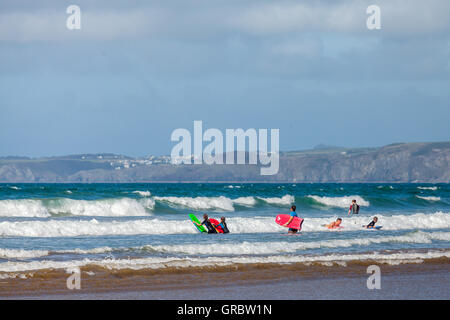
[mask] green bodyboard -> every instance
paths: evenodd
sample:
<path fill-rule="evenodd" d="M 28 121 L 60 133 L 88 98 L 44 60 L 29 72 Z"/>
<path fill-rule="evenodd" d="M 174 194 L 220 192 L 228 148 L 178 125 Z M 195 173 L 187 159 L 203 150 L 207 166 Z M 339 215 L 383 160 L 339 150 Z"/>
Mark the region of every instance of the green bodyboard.
<path fill-rule="evenodd" d="M 196 227 L 199 232 L 203 233 L 207 233 L 207 231 L 203 225 L 199 226 L 194 223 L 193 223 L 195 227 Z M 201 223 L 194 214 L 189 214 L 189 217 L 192 222 L 195 222 L 200 224 Z"/>

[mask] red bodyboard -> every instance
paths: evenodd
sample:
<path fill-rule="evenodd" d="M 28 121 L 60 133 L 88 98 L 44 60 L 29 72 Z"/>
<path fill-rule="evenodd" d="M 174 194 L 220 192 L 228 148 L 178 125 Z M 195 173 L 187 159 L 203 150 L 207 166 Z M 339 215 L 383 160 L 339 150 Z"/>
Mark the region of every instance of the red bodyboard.
<path fill-rule="evenodd" d="M 223 233 L 223 229 L 219 226 L 217 225 L 219 225 L 219 221 L 218 221 L 215 219 L 210 218 L 209 221 L 210 219 L 210 221 L 219 233 Z"/>

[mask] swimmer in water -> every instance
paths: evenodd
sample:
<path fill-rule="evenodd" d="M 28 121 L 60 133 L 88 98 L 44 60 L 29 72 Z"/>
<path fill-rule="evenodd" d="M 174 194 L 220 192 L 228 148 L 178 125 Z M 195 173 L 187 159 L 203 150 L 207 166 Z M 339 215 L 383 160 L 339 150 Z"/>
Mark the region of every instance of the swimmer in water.
<path fill-rule="evenodd" d="M 333 222 L 327 225 L 323 225 L 329 229 L 332 229 L 341 228 L 342 219 L 341 218 L 337 218 L 336 221 Z"/>

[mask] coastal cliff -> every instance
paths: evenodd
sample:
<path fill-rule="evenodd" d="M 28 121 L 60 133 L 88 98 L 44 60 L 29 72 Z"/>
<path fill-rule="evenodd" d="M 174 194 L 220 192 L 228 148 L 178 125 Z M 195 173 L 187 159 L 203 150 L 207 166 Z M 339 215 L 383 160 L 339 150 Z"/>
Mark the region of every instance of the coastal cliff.
<path fill-rule="evenodd" d="M 0 183 L 86 183 L 183 182 L 275 182 L 319 183 L 340 182 L 381 182 L 404 183 L 412 182 L 431 183 L 450 183 L 450 142 L 434 142 L 432 143 L 399 143 L 377 148 L 350 148 L 326 147 L 309 150 L 285 152 L 280 153 L 279 173 L 271 176 L 261 176 L 258 165 L 171 165 L 169 157 L 134 158 L 112 154 L 76 155 L 61 157 L 42 158 L 8 157 L 0 158 Z"/>

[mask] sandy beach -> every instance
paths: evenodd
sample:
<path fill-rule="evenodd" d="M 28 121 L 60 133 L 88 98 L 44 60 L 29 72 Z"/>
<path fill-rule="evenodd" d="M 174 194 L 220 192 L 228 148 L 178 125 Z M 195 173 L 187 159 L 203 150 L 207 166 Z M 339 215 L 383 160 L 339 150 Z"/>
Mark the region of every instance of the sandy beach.
<path fill-rule="evenodd" d="M 423 263 L 411 263 L 396 265 L 380 265 L 381 273 L 381 289 L 368 290 L 366 282 L 369 275 L 366 270 L 370 262 L 353 262 L 346 266 L 332 265 L 307 265 L 303 264 L 281 265 L 244 265 L 228 267 L 152 270 L 124 270 L 116 271 L 86 266 L 81 269 L 81 289 L 68 290 L 66 282 L 70 275 L 64 270 L 41 270 L 35 273 L 29 273 L 27 278 L 5 278 L 0 281 L 0 299 L 209 299 L 279 299 L 283 300 L 314 299 L 450 299 L 450 259 L 429 259 Z"/>

